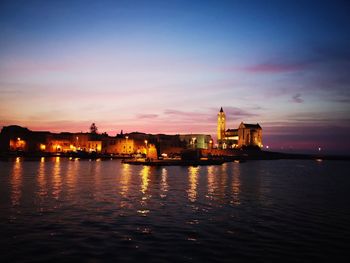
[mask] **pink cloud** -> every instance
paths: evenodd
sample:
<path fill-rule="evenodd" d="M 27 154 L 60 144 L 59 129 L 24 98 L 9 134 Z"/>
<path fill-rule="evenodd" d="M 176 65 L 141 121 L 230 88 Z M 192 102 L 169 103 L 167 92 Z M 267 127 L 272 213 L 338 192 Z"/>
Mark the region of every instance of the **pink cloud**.
<path fill-rule="evenodd" d="M 245 71 L 252 73 L 278 73 L 291 72 L 303 70 L 309 65 L 306 63 L 261 63 L 263 64 L 258 64 L 244 68 Z"/>
<path fill-rule="evenodd" d="M 141 119 L 154 119 L 158 117 L 158 114 L 140 114 L 136 116 L 138 117 L 136 118 Z"/>

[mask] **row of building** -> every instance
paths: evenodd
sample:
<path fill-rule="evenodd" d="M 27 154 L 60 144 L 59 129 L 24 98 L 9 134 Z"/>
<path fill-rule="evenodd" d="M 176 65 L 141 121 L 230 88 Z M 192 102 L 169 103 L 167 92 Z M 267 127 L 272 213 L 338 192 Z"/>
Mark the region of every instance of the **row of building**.
<path fill-rule="evenodd" d="M 106 133 L 102 134 L 92 133 L 72 133 L 66 132 L 58 133 L 54 133 L 46 131 L 32 131 L 23 127 L 12 125 L 3 127 L 0 134 L 0 152 L 32 152 L 55 153 L 64 153 L 77 152 L 96 153 L 120 155 L 142 154 L 146 154 L 155 158 L 161 154 L 174 155 L 178 154 L 184 149 L 192 148 L 201 149 L 209 149 L 213 147 L 213 141 L 210 135 L 196 134 L 179 135 L 151 134 L 136 132 L 125 134 L 122 133 L 115 136 L 110 136 Z"/>
<path fill-rule="evenodd" d="M 262 129 L 259 124 L 247 124 L 242 122 L 237 129 L 226 129 L 226 116 L 222 108 L 218 114 L 217 144 L 215 144 L 211 136 L 204 134 L 195 134 L 175 135 L 155 134 L 157 135 L 135 132 L 124 134 L 122 133 L 115 136 L 109 136 L 107 133 L 99 134 L 95 132 L 85 133 L 71 133 L 67 132 L 55 133 L 47 131 L 32 131 L 26 128 L 14 125 L 3 127 L 0 134 L 0 152 L 17 152 L 19 151 L 26 152 L 62 153 L 77 152 L 96 153 L 122 155 L 141 154 L 146 154 L 154 158 L 161 154 L 174 155 L 178 154 L 185 149 L 203 149 L 210 150 L 214 148 L 221 150 L 236 148 L 241 148 L 250 146 L 262 148 Z"/>

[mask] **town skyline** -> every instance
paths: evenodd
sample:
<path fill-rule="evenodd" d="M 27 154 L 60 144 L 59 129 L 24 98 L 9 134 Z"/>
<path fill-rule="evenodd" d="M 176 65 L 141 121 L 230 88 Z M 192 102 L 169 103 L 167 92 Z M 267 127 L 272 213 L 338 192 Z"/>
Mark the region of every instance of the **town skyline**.
<path fill-rule="evenodd" d="M 95 122 L 100 131 L 113 135 L 121 131 L 171 134 L 194 133 L 209 134 L 216 138 L 216 114 L 222 106 L 227 116 L 227 128 L 236 128 L 240 122 L 259 123 L 263 129 L 263 145 L 269 145 L 273 150 L 316 151 L 320 148 L 327 153 L 350 153 L 350 144 L 347 139 L 350 129 L 349 108 L 350 96 L 350 81 L 348 70 L 350 63 L 350 29 L 349 7 L 343 1 L 321 1 L 316 5 L 309 0 L 298 3 L 282 3 L 278 1 L 241 3 L 233 1 L 215 1 L 129 2 L 103 1 L 99 2 L 71 1 L 50 2 L 36 1 L 22 3 L 14 1 L 2 1 L 0 12 L 0 126 L 19 125 L 33 130 L 64 131 L 75 132 L 88 131 L 91 123 Z"/>

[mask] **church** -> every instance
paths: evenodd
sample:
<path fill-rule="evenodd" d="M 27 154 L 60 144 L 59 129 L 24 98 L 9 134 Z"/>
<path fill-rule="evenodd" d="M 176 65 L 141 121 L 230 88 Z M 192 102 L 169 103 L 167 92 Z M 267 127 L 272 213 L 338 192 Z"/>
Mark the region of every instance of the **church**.
<path fill-rule="evenodd" d="M 217 137 L 218 148 L 220 149 L 237 148 L 235 149 L 250 147 L 257 147 L 262 148 L 262 128 L 258 123 L 254 124 L 249 124 L 241 122 L 238 129 L 226 129 L 226 116 L 222 106 L 218 114 Z"/>

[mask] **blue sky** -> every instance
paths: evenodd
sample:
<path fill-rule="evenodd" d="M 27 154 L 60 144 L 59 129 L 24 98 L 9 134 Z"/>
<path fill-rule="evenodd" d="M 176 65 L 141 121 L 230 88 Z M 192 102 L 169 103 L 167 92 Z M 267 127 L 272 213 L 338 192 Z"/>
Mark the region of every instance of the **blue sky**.
<path fill-rule="evenodd" d="M 350 88 L 350 7 L 345 1 L 229 1 L 1 1 L 0 9 L 0 126 L 18 124 L 35 130 L 42 129 L 54 131 L 86 131 L 92 122 L 96 122 L 100 130 L 114 134 L 122 129 L 128 133 L 135 130 L 154 133 L 206 133 L 215 135 L 217 112 L 222 105 L 228 117 L 228 127 L 235 128 L 242 121 L 262 124 L 264 134 L 264 144 L 273 149 L 313 151 L 321 147 L 327 152 L 350 153 L 350 144 L 347 138 L 350 131 Z"/>

